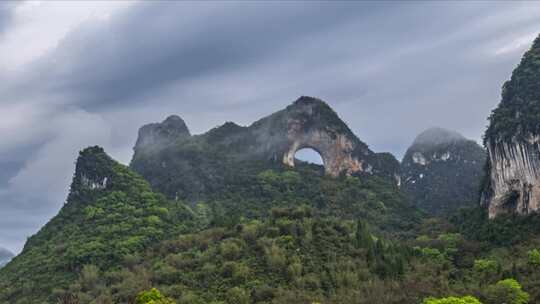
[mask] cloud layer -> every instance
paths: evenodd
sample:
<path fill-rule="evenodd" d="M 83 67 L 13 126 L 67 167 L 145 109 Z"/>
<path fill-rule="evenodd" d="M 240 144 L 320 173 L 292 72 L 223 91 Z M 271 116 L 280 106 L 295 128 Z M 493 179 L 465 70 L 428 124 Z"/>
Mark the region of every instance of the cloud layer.
<path fill-rule="evenodd" d="M 499 101 L 500 87 L 540 29 L 540 3 L 435 2 L 335 2 L 295 3 L 279 2 L 211 2 L 196 3 L 163 1 L 122 4 L 111 2 L 85 2 L 86 7 L 48 2 L 22 8 L 13 4 L 0 4 L 0 55 L 1 66 L 10 67 L 0 71 L 0 174 L 0 245 L 18 251 L 27 237 L 38 230 L 62 205 L 72 176 L 77 152 L 86 146 L 98 144 L 125 164 L 129 161 L 137 130 L 142 124 L 161 120 L 169 114 L 180 114 L 196 134 L 226 121 L 248 124 L 260 117 L 280 109 L 301 95 L 317 96 L 329 102 L 361 139 L 377 151 L 390 151 L 399 157 L 418 133 L 432 125 L 456 130 L 471 138 L 480 139 L 490 111 Z M 35 32 L 40 34 L 40 45 L 27 50 L 14 34 Z M 30 19 L 44 13 L 57 12 L 55 27 L 47 28 L 45 19 Z"/>

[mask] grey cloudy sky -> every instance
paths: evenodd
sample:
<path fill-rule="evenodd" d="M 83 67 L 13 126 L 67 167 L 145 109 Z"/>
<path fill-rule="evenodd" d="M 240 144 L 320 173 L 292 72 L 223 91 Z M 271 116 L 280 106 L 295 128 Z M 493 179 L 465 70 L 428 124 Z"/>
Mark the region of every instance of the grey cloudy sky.
<path fill-rule="evenodd" d="M 350 126 L 353 131 L 375 151 L 390 151 L 400 158 L 417 133 L 431 126 L 439 126 L 457 130 L 467 137 L 479 140 L 486 125 L 486 118 L 499 101 L 500 88 L 540 30 L 540 3 L 532 2 L 327 2 L 141 2 L 85 1 L 63 2 L 46 1 L 0 2 L 0 246 L 19 251 L 25 240 L 55 214 L 64 202 L 79 150 L 90 145 L 102 145 L 114 157 L 125 164 L 129 162 L 138 127 L 145 123 L 163 120 L 168 114 L 177 114 L 184 118 L 193 133 L 200 133 L 226 121 L 248 124 L 260 117 L 282 108 L 301 95 L 317 96 L 327 101 Z"/>

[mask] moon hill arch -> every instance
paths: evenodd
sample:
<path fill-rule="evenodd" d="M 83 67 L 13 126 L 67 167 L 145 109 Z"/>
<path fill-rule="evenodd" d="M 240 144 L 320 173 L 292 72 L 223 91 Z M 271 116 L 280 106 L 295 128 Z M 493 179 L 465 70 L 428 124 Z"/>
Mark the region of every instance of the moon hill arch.
<path fill-rule="evenodd" d="M 321 166 L 322 166 L 324 170 L 324 164 L 322 158 L 318 152 L 310 148 L 302 148 L 304 149 L 299 149 L 295 154 L 295 162 L 299 161 L 302 163 L 313 164 Z"/>
<path fill-rule="evenodd" d="M 195 198 L 199 199 L 208 190 L 220 184 L 231 182 L 225 174 L 230 165 L 240 170 L 254 161 L 263 161 L 275 164 L 280 163 L 291 167 L 295 166 L 295 152 L 308 147 L 319 153 L 323 162 L 325 174 L 335 177 L 342 175 L 377 175 L 399 181 L 399 162 L 389 153 L 375 153 L 351 131 L 327 103 L 317 98 L 302 96 L 285 108 L 261 119 L 246 127 L 229 122 L 199 135 L 191 135 L 184 121 L 178 116 L 171 116 L 161 123 L 151 123 L 140 128 L 131 165 L 134 170 L 143 176 L 156 188 L 170 197 Z"/>

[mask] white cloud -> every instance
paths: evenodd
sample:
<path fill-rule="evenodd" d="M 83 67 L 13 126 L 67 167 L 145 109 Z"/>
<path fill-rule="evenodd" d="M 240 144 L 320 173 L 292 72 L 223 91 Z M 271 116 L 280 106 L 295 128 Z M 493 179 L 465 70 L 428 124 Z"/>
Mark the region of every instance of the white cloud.
<path fill-rule="evenodd" d="M 510 41 L 505 41 L 504 45 L 499 47 L 494 50 L 494 55 L 500 56 L 501 55 L 506 55 L 517 52 L 522 53 L 529 48 L 532 43 L 538 35 L 538 31 L 514 38 Z"/>

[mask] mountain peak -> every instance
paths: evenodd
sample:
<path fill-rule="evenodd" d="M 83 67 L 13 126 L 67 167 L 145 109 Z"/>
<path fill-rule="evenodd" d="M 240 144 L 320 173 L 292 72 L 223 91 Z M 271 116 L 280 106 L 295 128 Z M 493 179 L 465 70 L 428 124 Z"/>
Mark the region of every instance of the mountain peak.
<path fill-rule="evenodd" d="M 432 145 L 434 146 L 444 144 L 468 140 L 464 136 L 459 133 L 455 131 L 450 130 L 438 127 L 432 127 L 420 133 L 414 140 L 413 145 Z"/>
<path fill-rule="evenodd" d="M 142 150 L 154 150 L 159 149 L 164 146 L 167 146 L 175 142 L 177 139 L 191 136 L 189 129 L 182 118 L 177 115 L 170 115 L 165 120 L 160 123 L 152 123 L 145 125 L 139 129 L 137 141 L 134 149 L 136 153 Z"/>
<path fill-rule="evenodd" d="M 322 104 L 326 105 L 326 103 L 322 100 L 318 98 L 309 96 L 302 96 L 298 98 L 293 104 Z"/>
<path fill-rule="evenodd" d="M 184 121 L 180 116 L 176 115 L 169 115 L 161 124 L 161 125 L 176 129 L 176 130 L 189 133 L 188 127 L 187 126 Z"/>
<path fill-rule="evenodd" d="M 309 111 L 310 114 L 327 111 L 333 113 L 336 117 L 337 115 L 329 105 L 324 101 L 320 99 L 315 97 L 306 96 L 302 96 L 297 99 L 289 106 L 286 108 L 290 111 L 299 111 L 304 112 Z"/>
<path fill-rule="evenodd" d="M 76 167 L 74 179 L 71 188 L 72 193 L 76 194 L 85 189 L 96 190 L 105 189 L 110 184 L 113 168 L 115 161 L 107 155 L 102 147 L 96 146 L 91 146 L 80 151 L 79 156 L 76 162 Z"/>
<path fill-rule="evenodd" d="M 474 141 L 467 139 L 457 132 L 435 127 L 426 130 L 417 136 L 412 145 L 408 148 L 401 165 L 401 174 L 402 188 L 409 196 L 416 205 L 434 214 L 443 214 L 471 204 L 477 200 L 477 194 L 480 188 L 479 182 L 483 173 L 483 167 L 486 155 L 484 149 Z"/>

